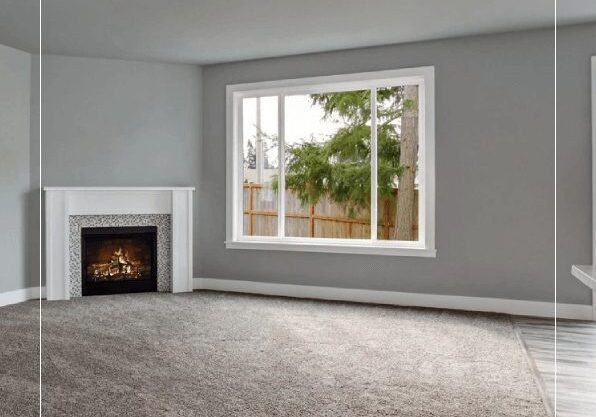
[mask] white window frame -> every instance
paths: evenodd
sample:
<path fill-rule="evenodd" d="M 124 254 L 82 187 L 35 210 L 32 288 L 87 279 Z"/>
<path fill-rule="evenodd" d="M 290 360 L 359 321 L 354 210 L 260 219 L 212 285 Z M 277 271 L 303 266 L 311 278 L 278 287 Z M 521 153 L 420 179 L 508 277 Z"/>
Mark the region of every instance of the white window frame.
<path fill-rule="evenodd" d="M 226 249 L 236 249 L 275 250 L 403 256 L 436 257 L 435 238 L 435 134 L 434 89 L 434 66 L 372 72 L 228 85 L 226 89 L 227 135 L 226 220 Z M 278 237 L 243 236 L 242 197 L 243 150 L 242 137 L 242 99 L 261 96 L 278 96 L 278 130 L 280 157 L 279 189 L 285 189 L 283 158 L 282 153 L 285 147 L 284 138 L 284 96 L 289 95 L 347 91 L 370 89 L 372 93 L 379 87 L 419 84 L 419 151 L 421 156 L 418 162 L 418 176 L 423 179 L 419 185 L 419 224 L 419 241 L 396 241 L 376 239 L 376 174 L 376 117 L 371 116 L 372 122 L 371 179 L 373 183 L 371 199 L 371 239 L 298 238 L 285 236 L 285 209 L 281 192 L 278 203 Z M 376 95 L 373 93 L 372 108 L 376 112 Z"/>

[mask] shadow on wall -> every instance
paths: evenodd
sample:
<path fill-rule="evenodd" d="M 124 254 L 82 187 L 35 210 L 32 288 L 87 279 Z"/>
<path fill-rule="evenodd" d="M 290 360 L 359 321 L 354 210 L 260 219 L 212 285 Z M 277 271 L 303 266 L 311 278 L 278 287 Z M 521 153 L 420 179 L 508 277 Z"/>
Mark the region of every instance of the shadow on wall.
<path fill-rule="evenodd" d="M 23 257 L 25 276 L 25 287 L 36 287 L 40 285 L 40 226 L 39 217 L 40 191 L 38 187 L 28 192 L 23 195 L 25 210 L 28 215 L 22 218 L 24 223 L 23 228 L 25 232 L 25 244 L 23 248 Z"/>

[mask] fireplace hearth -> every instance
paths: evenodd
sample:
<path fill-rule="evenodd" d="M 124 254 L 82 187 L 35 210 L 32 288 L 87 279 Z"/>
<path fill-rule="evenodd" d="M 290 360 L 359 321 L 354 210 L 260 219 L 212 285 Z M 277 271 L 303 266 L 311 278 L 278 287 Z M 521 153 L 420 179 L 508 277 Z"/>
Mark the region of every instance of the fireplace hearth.
<path fill-rule="evenodd" d="M 81 229 L 82 296 L 92 295 L 157 291 L 157 227 L 151 226 L 133 226 L 129 227 L 85 227 Z"/>

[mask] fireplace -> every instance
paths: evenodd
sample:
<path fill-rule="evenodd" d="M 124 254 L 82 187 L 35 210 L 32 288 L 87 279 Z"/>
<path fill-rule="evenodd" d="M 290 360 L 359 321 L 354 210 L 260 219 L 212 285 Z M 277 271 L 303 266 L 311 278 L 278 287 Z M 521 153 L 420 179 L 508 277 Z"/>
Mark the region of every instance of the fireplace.
<path fill-rule="evenodd" d="M 85 227 L 81 228 L 82 296 L 91 295 L 157 291 L 157 226 L 136 226 L 134 227 Z"/>

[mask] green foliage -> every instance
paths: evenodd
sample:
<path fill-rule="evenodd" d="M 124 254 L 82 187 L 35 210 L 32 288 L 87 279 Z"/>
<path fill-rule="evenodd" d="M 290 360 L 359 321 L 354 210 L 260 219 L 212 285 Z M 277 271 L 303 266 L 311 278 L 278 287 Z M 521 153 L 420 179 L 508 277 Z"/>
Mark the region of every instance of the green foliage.
<path fill-rule="evenodd" d="M 294 191 L 303 205 L 315 204 L 325 195 L 346 208 L 351 216 L 359 210 L 369 208 L 370 204 L 371 183 L 370 179 L 371 131 L 370 90 L 336 93 L 314 94 L 310 95 L 312 104 L 321 106 L 325 111 L 324 119 L 342 122 L 343 126 L 323 142 L 312 139 L 290 147 L 287 153 L 285 182 L 286 188 Z M 398 132 L 394 123 L 401 115 L 404 108 L 403 97 L 403 87 L 377 89 L 377 103 L 378 195 L 383 198 L 391 198 L 395 178 L 400 175 L 403 169 L 399 164 L 400 144 Z M 274 179 L 274 189 L 278 187 L 277 179 Z"/>

